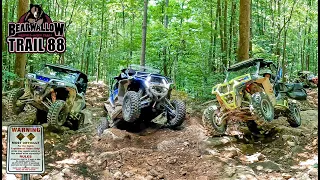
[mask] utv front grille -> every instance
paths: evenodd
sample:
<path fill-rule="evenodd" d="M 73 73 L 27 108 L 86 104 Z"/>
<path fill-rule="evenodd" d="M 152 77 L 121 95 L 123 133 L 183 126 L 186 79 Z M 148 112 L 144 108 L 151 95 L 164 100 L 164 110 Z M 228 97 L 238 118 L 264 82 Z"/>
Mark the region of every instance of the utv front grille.
<path fill-rule="evenodd" d="M 225 99 L 225 100 L 228 104 L 232 104 L 234 99 L 233 98 L 232 94 L 228 94 L 224 97 Z"/>

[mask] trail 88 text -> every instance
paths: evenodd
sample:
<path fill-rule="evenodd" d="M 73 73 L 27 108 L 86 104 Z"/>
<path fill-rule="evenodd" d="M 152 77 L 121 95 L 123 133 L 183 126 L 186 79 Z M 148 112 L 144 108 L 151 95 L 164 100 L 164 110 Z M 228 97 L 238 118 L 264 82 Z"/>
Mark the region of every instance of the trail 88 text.
<path fill-rule="evenodd" d="M 60 53 L 65 52 L 66 48 L 66 46 L 65 39 L 61 37 L 57 38 L 55 38 L 51 37 L 47 39 L 47 43 L 46 48 L 47 52 L 52 53 L 56 52 Z"/>

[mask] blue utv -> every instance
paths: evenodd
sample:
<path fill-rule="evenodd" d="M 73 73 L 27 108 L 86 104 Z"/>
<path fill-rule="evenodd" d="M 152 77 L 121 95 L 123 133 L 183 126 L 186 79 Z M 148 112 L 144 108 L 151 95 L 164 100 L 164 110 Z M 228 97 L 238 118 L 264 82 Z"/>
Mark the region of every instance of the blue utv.
<path fill-rule="evenodd" d="M 170 100 L 170 97 L 173 86 L 173 81 L 169 78 L 161 75 L 159 70 L 149 67 L 137 65 L 130 65 L 128 68 L 122 69 L 120 75 L 113 78 L 116 81 L 111 90 L 109 98 L 104 105 L 108 115 L 106 119 L 103 119 L 98 128 L 98 134 L 101 134 L 104 129 L 115 126 L 120 122 L 123 121 L 130 123 L 141 122 L 137 120 L 151 120 L 158 116 L 165 116 L 167 121 L 163 126 L 170 128 L 176 128 L 184 122 L 186 114 L 186 108 L 184 102 L 177 100 Z"/>

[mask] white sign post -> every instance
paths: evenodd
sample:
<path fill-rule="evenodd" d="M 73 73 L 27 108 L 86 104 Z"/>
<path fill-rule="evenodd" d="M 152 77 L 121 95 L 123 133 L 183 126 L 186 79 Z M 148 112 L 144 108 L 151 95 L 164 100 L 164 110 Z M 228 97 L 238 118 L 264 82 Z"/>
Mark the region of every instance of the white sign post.
<path fill-rule="evenodd" d="M 7 174 L 23 174 L 24 179 L 29 179 L 31 174 L 41 174 L 45 172 L 44 159 L 44 144 L 43 127 L 40 125 L 11 125 L 8 127 L 7 152 L 7 165 L 6 170 Z"/>

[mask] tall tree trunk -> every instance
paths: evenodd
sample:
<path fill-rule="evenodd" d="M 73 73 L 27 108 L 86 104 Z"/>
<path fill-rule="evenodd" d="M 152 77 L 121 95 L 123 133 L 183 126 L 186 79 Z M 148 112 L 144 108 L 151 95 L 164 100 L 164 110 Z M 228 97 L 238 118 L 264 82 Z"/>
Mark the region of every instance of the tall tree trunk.
<path fill-rule="evenodd" d="M 213 51 L 214 45 L 213 47 L 214 41 L 214 34 L 213 29 L 214 31 L 213 13 L 213 0 L 211 0 L 210 3 L 210 28 L 211 26 L 210 31 L 210 45 L 209 49 L 208 64 L 208 70 L 211 71 L 213 70 L 212 63 L 213 65 L 212 61 L 214 60 L 213 57 Z"/>
<path fill-rule="evenodd" d="M 85 71 L 88 76 L 89 74 L 89 66 L 90 60 L 91 56 L 90 58 L 91 45 L 91 41 L 92 33 L 91 28 L 90 28 L 88 36 L 89 36 L 88 39 L 89 37 L 88 42 L 88 46 L 90 49 L 89 50 L 89 55 L 86 56 L 86 67 Z M 86 55 L 87 53 L 88 51 L 86 51 Z"/>
<path fill-rule="evenodd" d="M 123 35 L 123 52 L 127 52 L 126 51 L 125 43 L 126 41 L 126 36 L 125 21 L 125 7 L 123 1 L 121 1 L 122 11 L 122 21 Z M 127 59 L 128 58 L 124 56 L 126 56 L 125 53 L 122 54 L 124 55 L 123 59 Z"/>
<path fill-rule="evenodd" d="M 217 45 L 216 47 L 217 42 L 218 22 L 219 13 L 218 8 L 219 8 L 220 0 L 217 0 L 217 8 L 215 18 L 214 36 L 213 41 L 213 55 L 212 59 L 213 57 L 212 67 L 212 71 L 216 71 L 217 69 L 216 62 L 215 64 L 217 55 L 216 51 L 217 53 Z"/>
<path fill-rule="evenodd" d="M 96 80 L 97 82 L 100 78 L 100 70 L 101 56 L 102 44 L 102 40 L 103 36 L 101 34 L 100 39 L 99 54 L 99 56 L 97 66 L 97 75 Z M 102 11 L 101 24 L 101 32 L 104 32 L 104 11 Z M 103 0 L 102 5 L 102 9 L 104 9 L 105 0 L 104 2 Z"/>
<path fill-rule="evenodd" d="M 85 55 L 86 50 L 85 52 L 86 48 L 87 36 L 87 30 L 88 30 L 87 26 L 85 26 L 86 28 L 85 27 L 85 32 L 84 36 L 81 37 L 84 37 L 83 47 L 82 51 L 81 60 L 81 71 L 83 71 L 84 67 L 84 62 L 85 58 L 84 60 L 86 53 Z M 88 17 L 86 23 L 87 25 L 88 23 Z"/>
<path fill-rule="evenodd" d="M 25 74 L 26 65 L 27 59 L 26 53 L 16 53 L 15 66 L 15 74 L 17 74 L 19 78 L 24 78 Z M 29 1 L 27 0 L 19 0 L 18 6 L 18 10 L 17 17 L 18 19 L 24 14 L 28 11 L 29 5 Z M 18 79 L 14 84 L 15 87 L 23 87 L 24 82 L 22 81 L 24 80 Z"/>
<path fill-rule="evenodd" d="M 231 9 L 231 17 L 229 31 L 229 41 L 228 56 L 230 60 L 230 61 L 234 58 L 231 58 L 232 54 L 233 37 L 234 25 L 233 25 L 234 23 L 235 8 L 235 4 L 236 4 L 233 0 L 232 2 Z M 229 67 L 231 64 L 231 62 L 229 62 Z"/>
<path fill-rule="evenodd" d="M 3 52 L 7 51 L 7 47 L 5 37 L 7 37 L 8 33 L 8 9 L 9 7 L 8 0 L 5 0 L 4 18 L 4 24 L 3 28 L 4 30 L 4 34 L 2 34 L 2 52 Z M 5 63 L 6 65 L 6 60 Z"/>
<path fill-rule="evenodd" d="M 227 19 L 228 19 L 227 15 L 228 1 L 226 0 L 224 2 L 224 19 L 223 32 L 224 30 L 223 36 L 224 40 L 222 41 L 224 41 L 223 50 L 223 61 L 222 61 L 224 66 L 227 67 L 228 61 L 228 57 L 227 48 L 228 44 L 227 35 Z"/>
<path fill-rule="evenodd" d="M 310 41 L 311 27 L 311 23 L 308 28 L 307 44 L 307 49 L 305 50 L 306 54 L 306 68 L 308 72 L 310 69 L 310 53 L 311 55 L 310 49 L 309 51 L 311 45 Z M 310 9 L 312 5 L 312 4 L 311 0 L 308 0 L 308 5 Z M 309 10 L 308 11 L 309 13 Z"/>
<path fill-rule="evenodd" d="M 167 48 L 165 45 L 163 48 L 163 65 L 164 75 L 167 76 L 168 76 L 167 58 Z M 168 27 L 168 17 L 167 13 L 168 13 L 167 9 L 168 9 L 169 0 L 165 0 L 165 4 L 164 19 L 164 28 L 167 29 Z"/>
<path fill-rule="evenodd" d="M 283 82 L 286 82 L 285 76 L 286 72 L 286 68 L 287 64 L 286 61 L 287 63 L 286 58 L 286 49 L 287 33 L 287 28 L 284 32 L 284 36 L 283 49 L 283 53 L 282 57 L 283 55 L 282 62 L 282 72 L 283 70 L 282 74 Z"/>
<path fill-rule="evenodd" d="M 144 0 L 144 10 L 143 17 L 142 34 L 142 43 L 141 52 L 140 65 L 145 66 L 145 62 L 146 48 L 146 41 L 147 25 L 147 14 L 148 4 L 148 0 Z"/>
<path fill-rule="evenodd" d="M 132 58 L 133 54 L 133 35 L 134 21 L 135 15 L 136 14 L 132 13 L 132 21 L 130 33 L 130 58 L 132 61 L 133 56 Z"/>
<path fill-rule="evenodd" d="M 250 31 L 249 46 L 249 58 L 251 58 L 253 56 L 252 51 L 252 41 L 253 33 L 252 18 L 252 9 L 253 3 L 252 5 L 252 0 L 250 0 L 250 26 L 249 24 Z"/>
<path fill-rule="evenodd" d="M 280 58 L 280 46 L 281 36 L 281 32 L 280 21 L 278 24 L 278 31 L 279 31 L 277 39 L 276 48 L 276 52 L 275 54 L 279 57 L 277 57 L 279 62 Z M 281 19 L 280 16 L 281 18 L 281 13 L 280 8 L 281 10 L 280 1 L 281 0 L 277 0 L 277 5 L 278 15 L 279 19 Z"/>
<path fill-rule="evenodd" d="M 250 0 L 240 0 L 240 7 L 239 26 L 239 39 L 238 56 L 238 60 L 240 61 L 244 60 L 249 59 L 249 53 L 250 29 Z"/>
<path fill-rule="evenodd" d="M 219 23 L 220 40 L 220 53 L 221 55 L 224 51 L 224 40 L 223 27 L 222 14 L 222 10 L 221 5 L 222 7 L 222 2 L 219 0 L 217 6 L 218 15 Z M 220 54 L 220 58 L 223 62 L 223 55 L 221 56 Z M 220 69 L 221 72 L 222 67 L 221 69 L 221 65 L 219 69 Z"/>

